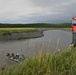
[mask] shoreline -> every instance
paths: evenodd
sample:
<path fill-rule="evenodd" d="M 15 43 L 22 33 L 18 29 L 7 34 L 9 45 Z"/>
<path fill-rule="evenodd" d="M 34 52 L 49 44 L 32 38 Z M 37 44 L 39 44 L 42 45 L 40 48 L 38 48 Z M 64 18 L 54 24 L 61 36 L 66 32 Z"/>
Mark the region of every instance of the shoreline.
<path fill-rule="evenodd" d="M 43 31 L 48 30 L 47 28 L 40 28 L 35 31 L 29 32 L 19 32 L 8 34 L 0 34 L 0 41 L 4 41 L 15 40 L 28 39 L 32 38 L 36 38 L 44 36 Z"/>

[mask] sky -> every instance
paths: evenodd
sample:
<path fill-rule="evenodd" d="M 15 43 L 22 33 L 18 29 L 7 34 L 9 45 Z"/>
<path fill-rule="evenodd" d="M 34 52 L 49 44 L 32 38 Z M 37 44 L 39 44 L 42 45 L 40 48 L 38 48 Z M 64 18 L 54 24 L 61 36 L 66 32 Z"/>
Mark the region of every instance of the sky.
<path fill-rule="evenodd" d="M 76 16 L 76 0 L 0 0 L 0 23 L 58 23 L 71 22 L 73 16 Z"/>

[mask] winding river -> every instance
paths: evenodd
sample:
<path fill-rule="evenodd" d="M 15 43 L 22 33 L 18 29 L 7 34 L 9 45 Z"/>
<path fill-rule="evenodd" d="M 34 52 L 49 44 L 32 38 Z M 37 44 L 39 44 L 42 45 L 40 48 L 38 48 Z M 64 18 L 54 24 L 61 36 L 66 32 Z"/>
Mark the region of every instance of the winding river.
<path fill-rule="evenodd" d="M 0 65 L 2 66 L 10 64 L 12 64 L 16 63 L 6 58 L 6 54 L 7 52 L 12 53 L 16 53 L 23 54 L 27 57 L 31 56 L 32 55 L 34 54 L 32 53 L 39 52 L 41 51 L 39 50 L 43 50 L 44 52 L 48 51 L 52 53 L 56 51 L 58 49 L 63 50 L 67 49 L 72 40 L 72 36 L 71 32 L 59 30 L 48 30 L 43 32 L 44 34 L 44 36 L 39 38 L 28 39 L 22 40 L 7 41 L 1 41 L 0 44 Z"/>

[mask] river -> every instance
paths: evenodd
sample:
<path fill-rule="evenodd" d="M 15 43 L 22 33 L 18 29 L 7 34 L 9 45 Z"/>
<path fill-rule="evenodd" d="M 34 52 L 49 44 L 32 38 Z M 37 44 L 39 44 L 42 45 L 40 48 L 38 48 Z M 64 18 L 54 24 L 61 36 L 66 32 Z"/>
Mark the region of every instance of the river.
<path fill-rule="evenodd" d="M 52 53 L 56 51 L 58 49 L 63 50 L 67 49 L 70 44 L 72 40 L 72 33 L 67 31 L 57 30 L 48 30 L 43 32 L 44 34 L 44 36 L 43 37 L 30 39 L 20 40 L 6 41 L 1 41 L 0 44 L 0 65 L 2 66 L 16 63 L 12 61 L 11 62 L 8 58 L 7 60 L 6 53 L 10 52 L 8 53 L 15 53 L 24 54 L 26 58 L 27 57 L 28 57 L 32 56 L 35 52 L 40 52 L 40 50 L 43 50 L 44 52 L 48 51 Z"/>

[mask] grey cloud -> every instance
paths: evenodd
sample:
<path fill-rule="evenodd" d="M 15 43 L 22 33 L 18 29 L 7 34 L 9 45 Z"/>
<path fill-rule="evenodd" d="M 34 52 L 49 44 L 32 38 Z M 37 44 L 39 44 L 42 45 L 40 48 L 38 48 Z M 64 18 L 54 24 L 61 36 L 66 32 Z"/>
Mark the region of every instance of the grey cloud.
<path fill-rule="evenodd" d="M 3 0 L 0 0 L 1 4 L 0 2 L 0 8 L 1 12 L 0 13 L 0 22 L 16 23 L 34 23 L 32 22 L 36 23 L 39 22 L 39 23 L 43 22 L 41 23 L 53 23 L 66 22 L 70 22 L 72 17 L 76 15 L 76 7 L 75 9 L 76 5 L 76 0 L 20 0 L 22 1 L 18 0 L 13 0 L 12 2 L 10 1 L 11 2 L 6 2 L 5 0 L 1 1 Z M 2 3 L 4 4 L 3 6 Z M 8 1 L 10 0 L 7 0 Z M 8 5 L 9 4 L 11 5 Z"/>
<path fill-rule="evenodd" d="M 44 7 L 54 6 L 59 5 L 65 3 L 73 2 L 74 1 L 75 3 L 75 0 L 29 0 L 30 2 L 37 6 Z"/>

